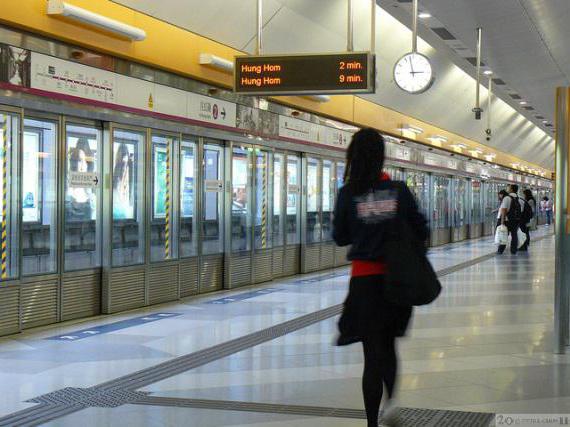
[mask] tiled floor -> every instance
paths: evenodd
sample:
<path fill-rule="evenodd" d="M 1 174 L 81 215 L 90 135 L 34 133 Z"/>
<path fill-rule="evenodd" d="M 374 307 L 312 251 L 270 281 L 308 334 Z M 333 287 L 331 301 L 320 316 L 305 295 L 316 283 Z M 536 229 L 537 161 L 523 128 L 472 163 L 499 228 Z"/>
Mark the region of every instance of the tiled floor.
<path fill-rule="evenodd" d="M 433 408 L 480 412 L 570 413 L 570 356 L 553 356 L 552 329 L 554 262 L 554 238 L 547 237 L 532 245 L 530 253 L 496 257 L 442 277 L 444 291 L 436 303 L 416 310 L 410 336 L 400 341 L 401 368 L 400 397 L 402 405 L 415 408 Z M 310 275 L 272 283 L 264 287 L 276 291 L 221 305 L 209 301 L 250 291 L 243 289 L 129 313 L 38 329 L 0 341 L 0 417 L 34 406 L 26 400 L 67 387 L 93 387 L 125 375 L 208 348 L 341 303 L 346 293 L 347 270 L 337 270 L 336 275 L 322 274 L 322 281 L 309 280 Z M 362 354 L 359 345 L 340 348 L 331 346 L 336 330 L 336 316 L 323 320 L 242 350 L 186 371 L 180 371 L 159 381 L 149 382 L 139 390 L 161 398 L 207 399 L 219 402 L 235 401 L 330 408 L 363 409 L 360 385 Z M 357 419 L 277 413 L 134 404 L 128 403 L 117 407 L 68 408 L 46 425 L 62 426 L 240 426 L 362 426 L 364 421 Z M 494 249 L 488 238 L 432 250 L 430 255 L 437 270 L 447 268 L 486 254 Z M 45 340 L 56 335 L 72 335 L 74 331 L 159 312 L 177 313 L 181 315 L 71 342 Z"/>

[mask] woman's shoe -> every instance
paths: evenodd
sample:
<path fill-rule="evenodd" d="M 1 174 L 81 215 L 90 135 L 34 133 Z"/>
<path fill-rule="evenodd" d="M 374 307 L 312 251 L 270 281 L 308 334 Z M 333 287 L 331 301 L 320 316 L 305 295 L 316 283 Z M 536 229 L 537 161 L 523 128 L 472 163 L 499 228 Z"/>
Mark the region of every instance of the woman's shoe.
<path fill-rule="evenodd" d="M 396 427 L 401 425 L 400 416 L 400 407 L 395 399 L 389 399 L 384 406 L 381 421 L 381 425 L 392 427 Z"/>

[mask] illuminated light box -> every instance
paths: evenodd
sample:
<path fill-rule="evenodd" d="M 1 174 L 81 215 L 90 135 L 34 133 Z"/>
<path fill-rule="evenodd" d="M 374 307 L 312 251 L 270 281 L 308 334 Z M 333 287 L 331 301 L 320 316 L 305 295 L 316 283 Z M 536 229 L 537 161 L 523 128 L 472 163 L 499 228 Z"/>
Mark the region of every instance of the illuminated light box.
<path fill-rule="evenodd" d="M 234 91 L 241 94 L 260 95 L 305 95 L 328 94 L 373 93 L 375 89 L 375 56 L 367 52 L 348 52 L 336 54 L 262 56 L 239 56 L 235 57 L 234 74 Z"/>

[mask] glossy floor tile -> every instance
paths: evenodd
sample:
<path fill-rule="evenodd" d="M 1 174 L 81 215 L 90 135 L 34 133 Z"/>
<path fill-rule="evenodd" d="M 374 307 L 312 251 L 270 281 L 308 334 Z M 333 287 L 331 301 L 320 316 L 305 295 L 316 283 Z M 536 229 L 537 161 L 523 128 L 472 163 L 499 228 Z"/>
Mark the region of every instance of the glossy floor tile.
<path fill-rule="evenodd" d="M 408 407 L 490 412 L 507 411 L 570 412 L 570 357 L 552 355 L 554 238 L 548 237 L 533 243 L 528 254 L 506 255 L 489 259 L 442 277 L 443 293 L 434 304 L 416 309 L 410 333 L 397 344 L 401 358 L 399 388 L 401 404 Z M 247 299 L 215 304 L 221 298 L 237 296 L 252 289 L 233 290 L 132 312 L 41 328 L 0 340 L 0 393 L 7 397 L 0 400 L 0 417 L 31 406 L 26 400 L 69 387 L 89 388 L 144 369 L 152 369 L 165 363 L 343 303 L 347 288 L 347 268 L 335 271 L 286 279 L 254 288 L 269 290 Z M 362 410 L 361 384 L 362 355 L 360 346 L 334 347 L 337 315 L 325 319 L 229 355 L 146 384 L 138 389 L 157 397 L 297 405 Z M 69 413 L 46 423 L 55 426 L 141 426 L 187 425 L 206 426 L 362 426 L 362 420 L 299 415 L 291 415 L 130 404 L 126 401 L 117 407 L 89 407 Z M 436 248 L 429 254 L 437 270 L 448 268 L 490 253 L 495 249 L 488 238 Z M 69 342 L 48 339 L 140 316 L 155 316 L 161 312 L 176 313 L 177 317 L 167 318 Z"/>

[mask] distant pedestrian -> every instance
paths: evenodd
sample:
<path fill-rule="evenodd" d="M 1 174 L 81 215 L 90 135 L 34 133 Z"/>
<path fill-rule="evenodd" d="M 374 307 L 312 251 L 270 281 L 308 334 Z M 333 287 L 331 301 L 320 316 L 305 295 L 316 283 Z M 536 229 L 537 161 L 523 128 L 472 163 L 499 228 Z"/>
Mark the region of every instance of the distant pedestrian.
<path fill-rule="evenodd" d="M 546 225 L 551 225 L 552 221 L 552 216 L 553 208 L 552 201 L 546 196 L 542 198 L 541 206 L 541 210 L 545 213 L 546 217 Z"/>
<path fill-rule="evenodd" d="M 526 235 L 527 239 L 525 243 L 520 249 L 524 251 L 528 250 L 530 243 L 530 232 L 536 230 L 537 212 L 537 207 L 536 200 L 533 195 L 531 189 L 527 189 L 523 191 L 524 196 L 524 200 L 528 206 L 528 209 L 525 204 L 525 210 L 523 210 L 523 219 L 524 225 L 521 225 L 521 229 Z M 524 214 L 527 210 L 531 211 L 527 214 Z"/>
<path fill-rule="evenodd" d="M 351 245 L 347 258 L 353 262 L 349 291 L 339 323 L 340 334 L 336 345 L 346 345 L 362 341 L 364 353 L 364 368 L 362 384 L 365 407 L 369 427 L 377 427 L 384 385 L 388 396 L 384 405 L 383 420 L 384 425 L 396 425 L 399 409 L 395 399 L 398 363 L 396 351 L 396 338 L 405 335 L 412 312 L 412 306 L 394 304 L 386 299 L 385 291 L 387 266 L 382 257 L 385 242 L 382 237 L 390 232 L 396 218 L 407 222 L 418 248 L 423 247 L 429 235 L 426 220 L 419 211 L 413 196 L 405 183 L 394 183 L 387 174 L 383 173 L 384 155 L 384 138 L 374 129 L 363 129 L 355 134 L 347 151 L 347 162 L 345 174 L 346 185 L 341 188 L 335 209 L 333 237 L 337 244 L 344 246 Z"/>
<path fill-rule="evenodd" d="M 498 216 L 497 226 L 502 225 L 506 225 L 511 237 L 511 243 L 510 250 L 512 254 L 516 254 L 518 250 L 518 230 L 521 224 L 524 205 L 524 201 L 520 200 L 517 194 L 518 192 L 518 185 L 514 184 L 510 184 L 507 190 L 508 194 L 503 196 Z M 500 254 L 504 253 L 507 245 L 499 245 L 498 252 Z"/>

